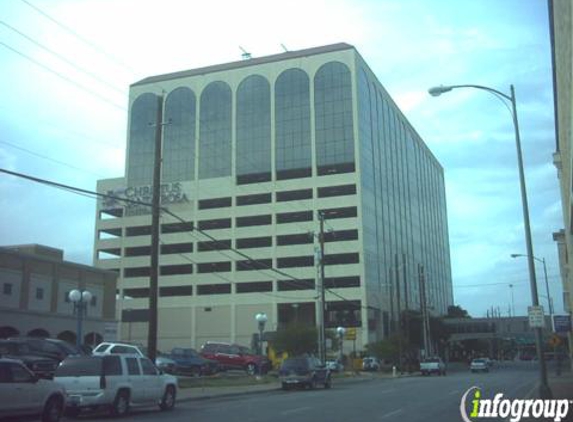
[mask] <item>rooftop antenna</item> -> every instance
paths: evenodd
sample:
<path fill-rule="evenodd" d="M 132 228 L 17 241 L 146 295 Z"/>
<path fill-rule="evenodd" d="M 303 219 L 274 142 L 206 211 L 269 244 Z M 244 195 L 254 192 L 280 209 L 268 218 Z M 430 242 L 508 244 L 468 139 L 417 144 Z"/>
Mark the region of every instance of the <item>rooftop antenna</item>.
<path fill-rule="evenodd" d="M 251 53 L 247 52 L 243 47 L 239 46 L 240 50 L 244 53 L 241 56 L 243 60 L 247 60 L 252 58 Z"/>
<path fill-rule="evenodd" d="M 280 44 L 283 49 L 285 52 L 289 52 L 289 51 L 286 46 L 282 43 Z"/>

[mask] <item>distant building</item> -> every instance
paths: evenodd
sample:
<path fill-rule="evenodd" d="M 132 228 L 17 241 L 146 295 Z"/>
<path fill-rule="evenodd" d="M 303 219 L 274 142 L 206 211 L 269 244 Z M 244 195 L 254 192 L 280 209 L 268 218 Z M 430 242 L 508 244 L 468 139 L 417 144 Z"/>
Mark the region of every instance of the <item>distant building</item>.
<path fill-rule="evenodd" d="M 73 305 L 67 294 L 74 289 L 90 290 L 92 296 L 83 325 L 83 343 L 90 344 L 98 343 L 103 339 L 106 326 L 114 328 L 116 324 L 115 317 L 115 301 L 117 274 L 85 265 L 64 261 L 62 250 L 40 245 L 0 246 L 0 338 L 15 336 L 32 336 L 58 338 L 74 343 L 76 339 L 76 318 L 73 313 Z"/>
<path fill-rule="evenodd" d="M 326 328 L 356 327 L 358 347 L 385 338 L 396 324 L 398 309 L 420 309 L 420 272 L 423 265 L 428 307 L 436 314 L 445 314 L 453 301 L 443 168 L 354 48 L 347 44 L 336 44 L 146 78 L 130 86 L 126 177 L 98 181 L 98 192 L 147 203 L 151 201 L 155 122 L 159 106 L 163 114 L 162 205 L 182 219 L 162 212 L 159 294 L 159 349 L 169 349 L 175 345 L 200 346 L 206 341 L 223 340 L 249 345 L 257 327 L 254 315 L 264 311 L 269 317 L 266 329 L 272 331 L 293 322 L 316 324 L 318 212 L 325 216 L 325 244 Z M 127 203 L 109 198 L 98 203 L 94 262 L 97 267 L 118 271 L 121 300 L 122 338 L 145 343 L 147 335 L 150 262 L 150 209 L 145 204 Z"/>
<path fill-rule="evenodd" d="M 553 64 L 556 136 L 557 142 L 554 157 L 554 163 L 558 171 L 561 193 L 564 224 L 564 229 L 554 234 L 554 240 L 558 243 L 560 263 L 560 270 L 563 286 L 563 300 L 566 312 L 573 313 L 573 269 L 571 265 L 573 261 L 573 171 L 572 163 L 573 139 L 573 121 L 571 117 L 573 113 L 573 68 L 572 64 L 573 52 L 573 33 L 572 29 L 573 7 L 570 0 L 548 0 Z M 573 333 L 569 333 L 569 349 L 573 355 Z"/>
<path fill-rule="evenodd" d="M 476 318 L 444 318 L 444 323 L 449 335 L 448 341 L 450 358 L 457 360 L 470 357 L 479 356 L 485 352 L 488 357 L 497 359 L 510 358 L 532 359 L 536 354 L 535 341 L 535 332 L 529 325 L 529 317 L 514 317 Z M 488 343 L 486 350 L 479 350 L 472 348 L 476 340 Z M 550 317 L 546 317 L 545 325 L 551 327 Z M 549 337 L 549 332 L 545 330 L 544 335 L 545 342 Z"/>

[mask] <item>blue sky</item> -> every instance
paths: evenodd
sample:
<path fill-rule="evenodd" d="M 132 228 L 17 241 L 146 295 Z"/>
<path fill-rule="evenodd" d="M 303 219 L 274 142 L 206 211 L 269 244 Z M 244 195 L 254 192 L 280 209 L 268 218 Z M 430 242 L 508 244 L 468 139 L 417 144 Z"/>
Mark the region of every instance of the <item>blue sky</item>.
<path fill-rule="evenodd" d="M 445 173 L 455 302 L 475 316 L 483 316 L 492 305 L 507 314 L 511 300 L 509 284 L 513 284 L 516 312 L 523 315 L 530 300 L 526 259 L 510 259 L 510 253 L 526 253 L 513 129 L 509 112 L 494 96 L 478 90 L 458 90 L 437 98 L 429 97 L 427 88 L 441 84 L 483 84 L 508 93 L 510 84 L 515 85 L 525 164 L 535 256 L 546 259 L 551 290 L 558 311 L 562 309 L 557 250 L 551 234 L 563 226 L 557 176 L 552 161 L 555 145 L 550 43 L 546 1 L 540 0 L 366 0 L 246 1 L 36 0 L 0 0 L 0 135 L 0 167 L 93 190 L 98 179 L 124 175 L 128 85 L 151 75 L 240 60 L 240 45 L 255 57 L 282 52 L 281 43 L 293 50 L 346 41 L 356 47 L 444 167 Z M 92 263 L 95 200 L 0 175 L 0 231 L 2 244 L 41 243 L 64 249 L 67 260 Z M 545 295 L 543 269 L 537 265 L 540 294 Z M 34 6 L 74 31 L 75 36 L 41 13 Z"/>

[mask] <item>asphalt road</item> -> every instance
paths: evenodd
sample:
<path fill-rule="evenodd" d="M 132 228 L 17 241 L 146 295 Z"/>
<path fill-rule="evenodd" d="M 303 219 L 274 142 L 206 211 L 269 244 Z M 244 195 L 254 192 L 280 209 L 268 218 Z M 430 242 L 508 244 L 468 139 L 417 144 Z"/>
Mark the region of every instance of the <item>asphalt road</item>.
<path fill-rule="evenodd" d="M 421 421 L 462 422 L 459 409 L 462 396 L 472 386 L 480 387 L 484 398 L 491 397 L 496 393 L 503 393 L 506 398 L 525 398 L 533 389 L 538 378 L 537 367 L 531 363 L 519 363 L 497 368 L 488 373 L 472 374 L 465 368 L 454 371 L 450 370 L 445 377 L 434 376 L 430 377 L 415 376 L 396 379 L 385 379 L 375 378 L 367 381 L 334 383 L 332 390 L 271 391 L 266 393 L 179 403 L 173 411 L 164 413 L 154 409 L 134 409 L 122 422 L 140 421 L 189 422 L 279 422 L 283 421 L 310 422 L 351 422 L 355 421 L 408 422 Z M 81 419 L 90 421 L 111 420 L 107 417 L 89 416 Z M 488 422 L 502 419 L 488 418 Z"/>

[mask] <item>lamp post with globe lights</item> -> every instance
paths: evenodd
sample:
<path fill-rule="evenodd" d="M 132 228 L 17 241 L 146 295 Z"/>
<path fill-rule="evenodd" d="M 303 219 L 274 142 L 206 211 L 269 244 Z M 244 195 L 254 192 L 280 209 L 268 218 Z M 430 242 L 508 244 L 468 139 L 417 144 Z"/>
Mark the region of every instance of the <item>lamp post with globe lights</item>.
<path fill-rule="evenodd" d="M 267 314 L 263 313 L 258 313 L 255 317 L 256 320 L 258 324 L 259 334 L 259 340 L 258 344 L 259 354 L 263 355 L 263 336 L 265 325 L 268 320 Z"/>
<path fill-rule="evenodd" d="M 87 290 L 83 290 L 73 289 L 68 294 L 69 299 L 73 304 L 75 314 L 77 318 L 76 341 L 77 348 L 81 347 L 82 339 L 82 328 L 83 318 L 87 313 L 87 308 L 93 296 L 92 293 Z"/>
<path fill-rule="evenodd" d="M 344 336 L 346 331 L 344 327 L 339 326 L 336 331 L 339 338 L 339 360 L 340 364 L 343 364 L 343 344 Z"/>
<path fill-rule="evenodd" d="M 527 195 L 518 120 L 516 105 L 516 99 L 514 86 L 510 84 L 510 95 L 486 86 L 471 84 L 462 84 L 464 85 L 437 86 L 433 87 L 428 90 L 429 94 L 436 97 L 444 93 L 460 88 L 471 88 L 486 91 L 493 95 L 503 103 L 507 107 L 511 114 L 514 130 L 517 153 L 519 175 L 525 233 L 527 257 L 532 301 L 534 307 L 539 307 L 539 301 L 535 271 L 535 266 L 532 241 Z M 552 398 L 552 393 L 548 383 L 546 364 L 542 348 L 542 329 L 538 327 L 534 329 L 535 331 L 536 350 L 539 359 L 540 375 L 540 380 L 539 391 L 541 399 L 548 399 Z M 509 100 L 511 108 L 507 105 Z"/>

